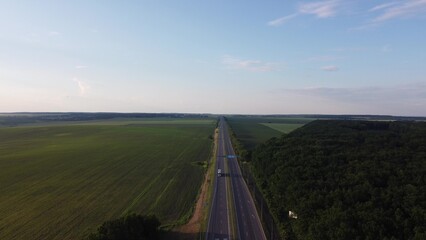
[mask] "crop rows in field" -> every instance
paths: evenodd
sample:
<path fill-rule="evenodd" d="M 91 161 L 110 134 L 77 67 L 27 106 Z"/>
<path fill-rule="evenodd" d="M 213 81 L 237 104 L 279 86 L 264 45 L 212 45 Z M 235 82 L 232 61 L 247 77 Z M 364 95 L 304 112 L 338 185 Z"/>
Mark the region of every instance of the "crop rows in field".
<path fill-rule="evenodd" d="M 204 170 L 194 162 L 208 160 L 211 148 L 211 135 L 215 126 L 212 120 L 197 122 L 158 124 L 150 123 L 134 125 L 80 125 L 6 128 L 0 129 L 0 239 L 77 239 L 95 228 L 104 221 L 121 216 L 127 212 L 133 212 L 145 214 L 156 214 L 164 224 L 176 223 L 186 216 L 192 207 L 201 183 Z"/>
<path fill-rule="evenodd" d="M 280 136 L 284 133 L 288 133 L 296 129 L 313 120 L 308 118 L 290 118 L 268 117 L 263 117 L 234 116 L 226 118 L 236 136 L 246 149 L 253 150 L 257 145 L 266 141 L 271 138 Z"/>

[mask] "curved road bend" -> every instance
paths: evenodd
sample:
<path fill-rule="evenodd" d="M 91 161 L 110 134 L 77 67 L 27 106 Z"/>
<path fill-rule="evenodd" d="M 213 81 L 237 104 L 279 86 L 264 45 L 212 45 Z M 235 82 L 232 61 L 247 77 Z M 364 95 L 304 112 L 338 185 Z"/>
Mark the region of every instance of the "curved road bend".
<path fill-rule="evenodd" d="M 232 190 L 235 206 L 236 234 L 235 238 L 242 240 L 267 240 L 263 230 L 260 219 L 257 213 L 255 205 L 248 188 L 243 178 L 236 158 L 225 158 L 220 156 L 229 155 L 235 155 L 231 142 L 227 126 L 223 118 L 221 118 L 219 128 L 218 161 L 218 168 L 224 169 L 225 159 L 227 159 L 229 173 L 225 174 L 230 177 Z M 208 240 L 212 239 L 214 240 L 218 239 L 222 240 L 231 238 L 227 235 L 215 234 L 213 225 L 216 225 L 215 220 L 217 217 L 221 218 L 220 214 L 226 214 L 227 211 L 229 213 L 226 195 L 226 188 L 224 192 L 225 198 L 224 204 L 222 206 L 224 210 L 220 213 L 218 205 L 215 206 L 219 200 L 217 194 L 213 196 L 213 202 L 210 215 L 208 231 L 206 235 Z M 221 180 L 226 179 L 226 177 L 217 177 L 216 185 L 222 184 L 226 186 L 226 182 Z M 229 220 L 228 215 L 225 218 Z"/>

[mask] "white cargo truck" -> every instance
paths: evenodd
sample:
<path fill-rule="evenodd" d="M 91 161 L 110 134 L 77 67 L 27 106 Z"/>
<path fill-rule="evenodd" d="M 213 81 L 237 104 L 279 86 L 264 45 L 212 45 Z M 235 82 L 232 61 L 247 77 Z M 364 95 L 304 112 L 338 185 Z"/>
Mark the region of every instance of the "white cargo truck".
<path fill-rule="evenodd" d="M 218 176 L 220 177 L 222 172 L 221 169 L 218 169 Z"/>

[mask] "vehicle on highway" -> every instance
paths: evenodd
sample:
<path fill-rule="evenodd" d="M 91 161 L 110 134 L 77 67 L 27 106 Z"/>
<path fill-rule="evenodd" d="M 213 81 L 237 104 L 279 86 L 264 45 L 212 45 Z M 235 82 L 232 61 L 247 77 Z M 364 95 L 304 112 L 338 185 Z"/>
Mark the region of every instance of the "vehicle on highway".
<path fill-rule="evenodd" d="M 222 172 L 221 169 L 218 169 L 218 176 L 220 177 Z"/>

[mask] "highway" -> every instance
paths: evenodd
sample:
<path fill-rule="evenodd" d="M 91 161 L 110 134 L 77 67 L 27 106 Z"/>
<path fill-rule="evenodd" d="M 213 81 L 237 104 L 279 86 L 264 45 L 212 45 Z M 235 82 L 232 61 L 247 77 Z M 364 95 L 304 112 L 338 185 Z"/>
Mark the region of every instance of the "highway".
<path fill-rule="evenodd" d="M 218 145 L 217 147 L 215 175 L 216 175 L 214 185 L 213 196 L 208 223 L 208 229 L 206 235 L 206 239 L 212 239 L 214 240 L 219 239 L 221 240 L 226 239 L 231 240 L 231 223 L 229 217 L 229 206 L 228 204 L 229 200 L 227 194 L 227 181 L 226 177 L 219 177 L 217 173 L 220 168 L 223 172 L 225 168 L 225 160 L 223 156 L 225 155 L 224 140 L 224 133 L 223 128 L 224 121 L 220 121 L 219 126 Z"/>
<path fill-rule="evenodd" d="M 219 124 L 219 132 L 217 156 L 217 163 L 215 171 L 217 176 L 217 169 L 224 171 L 226 163 L 228 172 L 226 172 L 220 177 L 216 177 L 212 203 L 206 236 L 206 239 L 211 240 L 237 239 L 242 240 L 261 240 L 266 239 L 255 205 L 248 188 L 243 178 L 236 158 L 225 156 L 235 156 L 232 146 L 226 122 L 222 117 Z M 230 204 L 234 204 L 234 222 L 230 222 Z M 227 186 L 226 181 L 230 181 L 230 191 L 227 197 Z M 234 232 L 231 231 L 233 225 L 235 227 Z M 228 225 L 226 227 L 224 223 Z"/>

